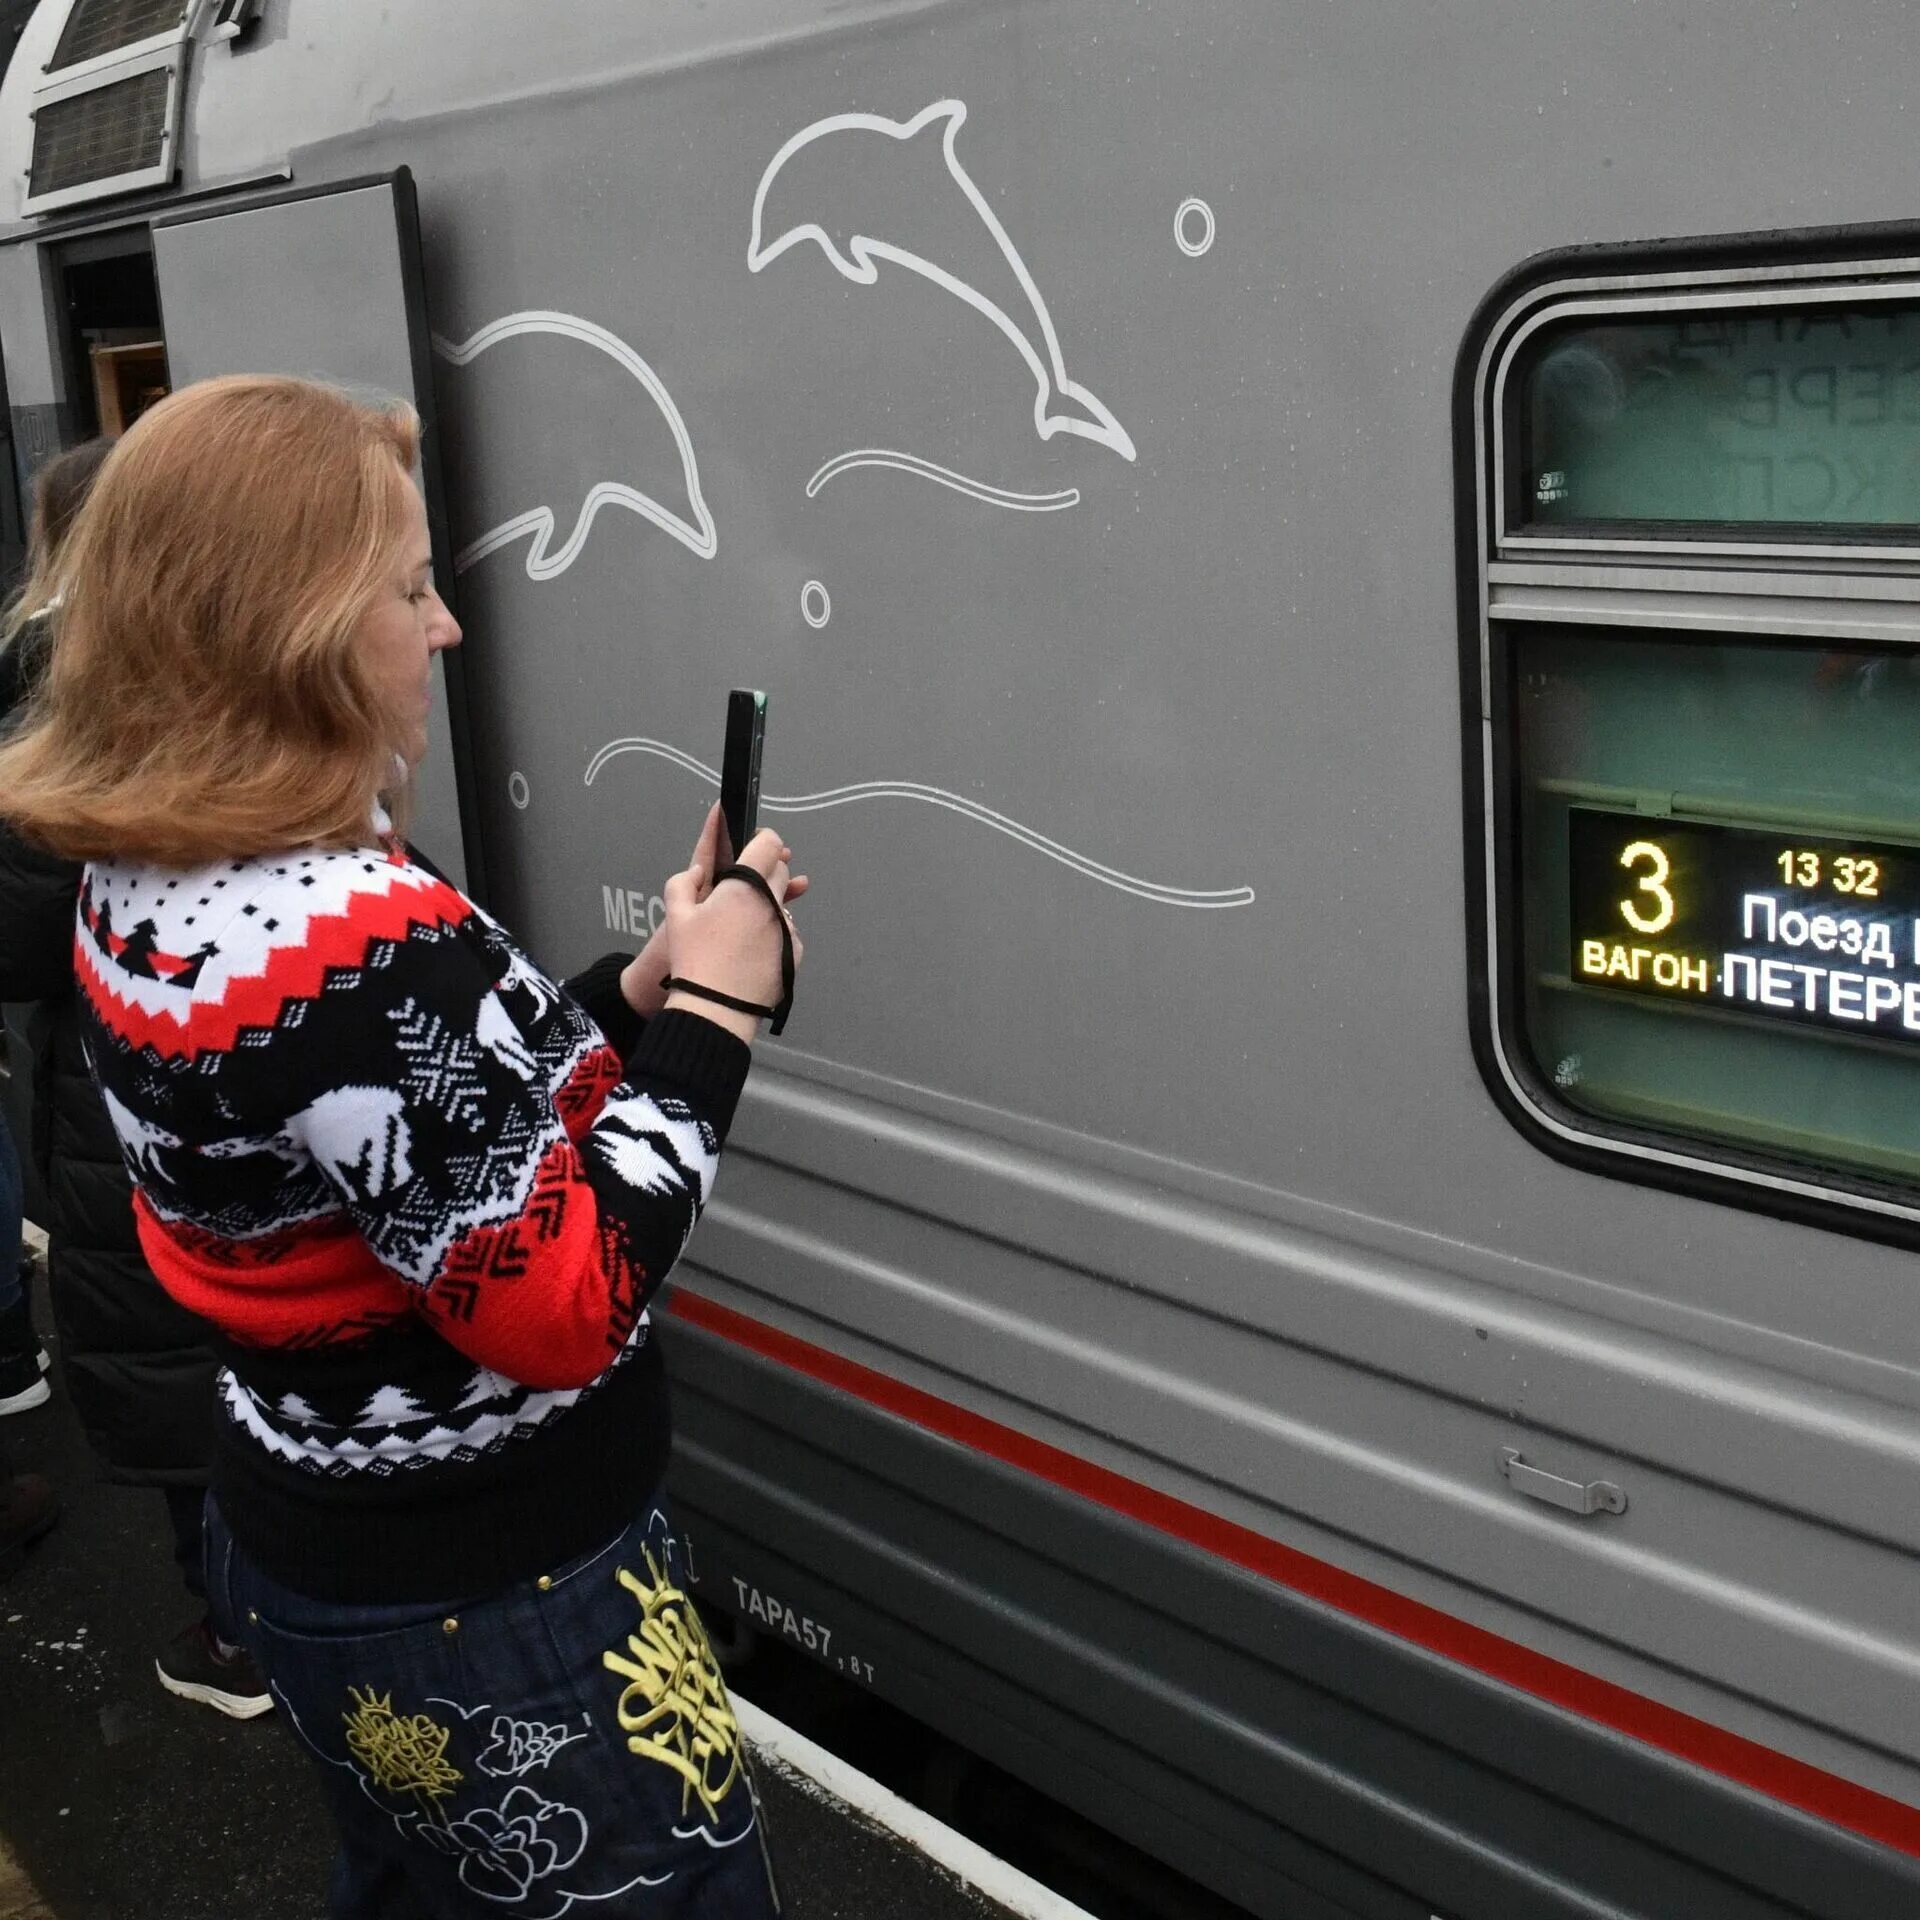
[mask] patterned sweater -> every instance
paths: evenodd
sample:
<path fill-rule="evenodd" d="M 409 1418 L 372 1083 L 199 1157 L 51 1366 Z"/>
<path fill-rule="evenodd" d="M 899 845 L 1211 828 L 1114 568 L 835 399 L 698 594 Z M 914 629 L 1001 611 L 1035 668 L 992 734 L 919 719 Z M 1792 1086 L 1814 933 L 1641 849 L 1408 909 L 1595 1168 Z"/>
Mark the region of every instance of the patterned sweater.
<path fill-rule="evenodd" d="M 563 992 L 539 972 L 482 910 L 395 845 L 349 852 L 298 852 L 180 872 L 95 862 L 80 891 L 75 953 L 92 1063 L 135 1182 L 139 1231 L 152 1268 L 171 1295 L 213 1324 L 222 1361 L 213 1488 L 237 1540 L 283 1583 L 322 1599 L 381 1601 L 464 1599 L 554 1566 L 627 1525 L 665 1468 L 666 1394 L 645 1305 L 685 1244 L 710 1189 L 750 1052 L 717 1024 L 671 1010 L 642 1025 L 624 1006 L 614 957 Z"/>

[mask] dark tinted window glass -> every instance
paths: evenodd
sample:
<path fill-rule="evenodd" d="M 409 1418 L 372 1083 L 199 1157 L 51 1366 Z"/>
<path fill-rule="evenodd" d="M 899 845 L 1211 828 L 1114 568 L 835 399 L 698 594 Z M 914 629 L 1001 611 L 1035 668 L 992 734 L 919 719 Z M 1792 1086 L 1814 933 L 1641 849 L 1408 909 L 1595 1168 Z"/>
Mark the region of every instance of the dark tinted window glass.
<path fill-rule="evenodd" d="M 1920 303 L 1891 301 L 1558 326 L 1530 345 L 1519 369 L 1522 413 L 1519 519 L 1544 526 L 1617 523 L 1884 528 L 1920 526 Z"/>
<path fill-rule="evenodd" d="M 1638 636 L 1542 626 L 1515 636 L 1521 1025 L 1536 1070 L 1566 1104 L 1596 1115 L 1897 1185 L 1920 1187 L 1920 658 L 1908 653 Z"/>

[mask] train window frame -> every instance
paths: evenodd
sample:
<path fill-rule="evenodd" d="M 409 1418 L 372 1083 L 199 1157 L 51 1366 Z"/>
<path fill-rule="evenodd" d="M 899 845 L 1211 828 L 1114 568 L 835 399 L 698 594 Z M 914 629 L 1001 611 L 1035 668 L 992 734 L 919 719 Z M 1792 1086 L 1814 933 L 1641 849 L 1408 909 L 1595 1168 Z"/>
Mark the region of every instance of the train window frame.
<path fill-rule="evenodd" d="M 1454 445 L 1470 1034 L 1482 1079 L 1505 1116 L 1540 1150 L 1589 1171 L 1902 1245 L 1920 1248 L 1920 1190 L 1763 1151 L 1601 1116 L 1564 1100 L 1530 1054 L 1525 1029 L 1517 739 L 1507 696 L 1517 635 L 1539 621 L 1740 641 L 1829 638 L 1920 650 L 1920 533 L 1832 538 L 1772 523 L 1751 532 L 1660 522 L 1531 528 L 1512 489 L 1525 468 L 1524 409 L 1510 379 L 1539 329 L 1572 319 L 1920 299 L 1920 223 L 1793 233 L 1738 235 L 1559 250 L 1525 261 L 1486 295 L 1463 336 L 1454 381 Z"/>

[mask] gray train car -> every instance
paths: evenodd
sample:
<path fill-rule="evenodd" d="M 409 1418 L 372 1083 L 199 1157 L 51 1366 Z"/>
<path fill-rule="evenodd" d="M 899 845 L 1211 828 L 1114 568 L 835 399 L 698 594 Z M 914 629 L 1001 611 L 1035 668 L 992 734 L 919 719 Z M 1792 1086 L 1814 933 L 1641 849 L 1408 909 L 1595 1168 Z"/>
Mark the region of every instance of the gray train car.
<path fill-rule="evenodd" d="M 659 1324 L 676 1377 L 676 1483 L 702 1591 L 1269 1920 L 1888 1920 L 1920 1906 L 1920 409 L 1920 228 L 1913 221 L 1914 14 L 1891 0 L 1460 1 L 694 0 L 531 7 L 508 0 L 43 0 L 0 92 L 0 332 L 19 465 L 182 380 L 237 367 L 316 372 L 412 392 L 430 418 L 429 487 L 467 643 L 455 660 L 423 833 L 556 966 L 644 932 L 713 792 L 724 688 L 769 690 L 768 805 L 817 879 L 799 1011 L 756 1068 L 722 1185 Z"/>

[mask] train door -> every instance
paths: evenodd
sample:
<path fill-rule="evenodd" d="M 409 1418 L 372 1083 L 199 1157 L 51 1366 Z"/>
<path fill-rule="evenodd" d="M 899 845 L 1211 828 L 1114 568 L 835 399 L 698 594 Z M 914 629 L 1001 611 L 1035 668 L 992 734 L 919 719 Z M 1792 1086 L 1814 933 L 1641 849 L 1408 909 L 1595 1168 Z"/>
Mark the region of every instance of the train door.
<path fill-rule="evenodd" d="M 409 399 L 423 419 L 422 477 L 441 592 L 451 601 L 453 573 L 438 463 L 413 183 L 403 168 L 391 175 L 171 216 L 153 223 L 152 242 L 168 365 L 175 386 L 224 373 L 273 372 L 314 376 Z M 413 834 L 438 864 L 470 891 L 484 891 L 476 837 L 462 828 L 471 817 L 461 663 L 457 652 L 436 660 L 431 753 L 420 771 Z"/>
<path fill-rule="evenodd" d="M 65 334 L 60 343 L 67 365 L 67 386 L 77 436 L 118 435 L 169 389 L 169 371 L 162 331 L 150 233 L 143 226 L 78 237 L 59 246 L 55 257 Z"/>

